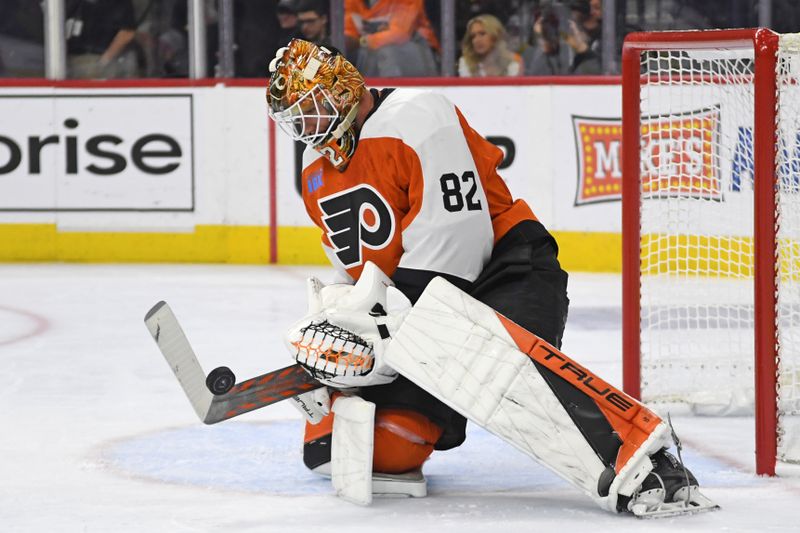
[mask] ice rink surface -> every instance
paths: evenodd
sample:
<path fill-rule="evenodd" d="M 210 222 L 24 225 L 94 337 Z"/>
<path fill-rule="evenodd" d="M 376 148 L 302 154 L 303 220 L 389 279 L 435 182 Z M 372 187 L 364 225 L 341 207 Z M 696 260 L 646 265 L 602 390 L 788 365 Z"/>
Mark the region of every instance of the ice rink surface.
<path fill-rule="evenodd" d="M 146 311 L 159 300 L 167 300 L 178 317 L 206 370 L 225 364 L 242 379 L 292 363 L 281 344 L 282 331 L 305 312 L 304 278 L 310 274 L 331 278 L 327 269 L 300 267 L 0 264 L 0 417 L 0 532 L 58 532 L 333 531 L 354 532 L 603 531 L 800 531 L 800 477 L 760 478 L 754 475 L 752 418 L 673 418 L 686 447 L 684 459 L 723 511 L 694 516 L 644 521 L 605 512 L 570 486 L 505 443 L 472 425 L 463 447 L 434 455 L 424 468 L 429 481 L 428 499 L 380 499 L 366 509 L 336 499 L 327 481 L 307 473 L 301 463 L 300 415 L 288 404 L 277 404 L 212 427 L 201 425 L 142 323 Z M 571 308 L 563 350 L 612 383 L 620 385 L 620 285 L 618 276 L 575 274 L 570 281 Z"/>

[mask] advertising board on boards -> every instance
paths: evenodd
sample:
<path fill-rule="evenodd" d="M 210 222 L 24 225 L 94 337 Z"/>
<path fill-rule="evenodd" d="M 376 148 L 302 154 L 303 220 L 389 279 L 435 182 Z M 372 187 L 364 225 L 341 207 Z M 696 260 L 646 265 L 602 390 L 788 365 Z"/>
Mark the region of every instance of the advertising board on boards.
<path fill-rule="evenodd" d="M 194 176 L 194 143 L 192 94 L 96 94 L 0 95 L 0 114 L 3 118 L 0 128 L 0 211 L 193 211 L 195 207 Z"/>
<path fill-rule="evenodd" d="M 642 118 L 640 153 L 642 191 L 644 197 L 678 196 L 722 200 L 722 187 L 719 172 L 719 147 L 720 109 L 716 107 L 678 114 Z M 605 118 L 573 116 L 578 174 L 575 201 L 576 206 L 599 202 L 620 201 L 622 188 L 621 153 L 622 122 L 620 118 Z"/>

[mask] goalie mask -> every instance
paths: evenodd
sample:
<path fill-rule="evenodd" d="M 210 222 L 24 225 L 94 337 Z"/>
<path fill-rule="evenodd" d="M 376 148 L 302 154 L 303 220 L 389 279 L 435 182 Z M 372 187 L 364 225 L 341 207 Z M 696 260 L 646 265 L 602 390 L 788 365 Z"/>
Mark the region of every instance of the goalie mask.
<path fill-rule="evenodd" d="M 358 110 L 358 104 L 365 90 L 364 79 L 355 66 L 341 55 L 309 42 L 294 38 L 287 47 L 279 49 L 269 66 L 271 75 L 267 92 L 268 113 L 281 129 L 291 137 L 309 145 L 328 158 L 335 168 L 343 170 L 354 152 L 357 138 L 354 123 Z"/>

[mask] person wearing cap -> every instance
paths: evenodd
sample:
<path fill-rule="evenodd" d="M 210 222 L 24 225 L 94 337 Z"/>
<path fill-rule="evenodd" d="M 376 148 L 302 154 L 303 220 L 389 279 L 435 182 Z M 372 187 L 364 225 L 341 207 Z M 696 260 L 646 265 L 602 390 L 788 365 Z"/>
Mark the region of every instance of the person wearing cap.
<path fill-rule="evenodd" d="M 297 7 L 295 0 L 280 0 L 276 8 L 276 15 L 278 20 L 279 26 L 277 42 L 282 43 L 288 42 L 292 39 L 302 37 L 298 23 Z"/>
<path fill-rule="evenodd" d="M 328 32 L 328 16 L 321 0 L 301 0 L 297 6 L 297 19 L 299 28 L 302 38 L 313 43 L 330 49 L 332 46 Z"/>

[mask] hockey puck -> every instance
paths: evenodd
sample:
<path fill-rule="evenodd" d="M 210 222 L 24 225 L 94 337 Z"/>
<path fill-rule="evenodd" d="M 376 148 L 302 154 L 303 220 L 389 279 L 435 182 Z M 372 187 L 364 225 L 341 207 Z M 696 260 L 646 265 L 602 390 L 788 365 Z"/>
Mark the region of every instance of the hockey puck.
<path fill-rule="evenodd" d="M 215 395 L 221 395 L 225 394 L 231 390 L 235 384 L 236 379 L 234 374 L 229 367 L 222 366 L 211 371 L 206 378 L 206 384 L 208 389 Z"/>

